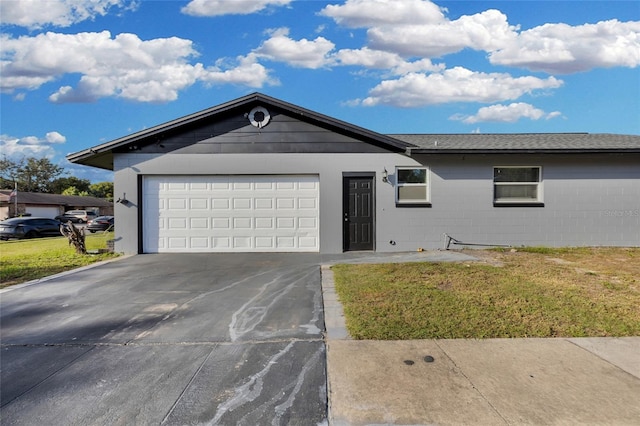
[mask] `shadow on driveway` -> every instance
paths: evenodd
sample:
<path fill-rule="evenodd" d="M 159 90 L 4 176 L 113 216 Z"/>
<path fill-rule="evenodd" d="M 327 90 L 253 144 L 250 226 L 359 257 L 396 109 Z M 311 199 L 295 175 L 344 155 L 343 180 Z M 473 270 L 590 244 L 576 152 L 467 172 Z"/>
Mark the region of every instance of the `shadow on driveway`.
<path fill-rule="evenodd" d="M 268 254 L 159 254 L 135 256 L 33 285 L 2 292 L 1 303 L 1 415 L 3 424 L 201 424 L 316 424 L 326 421 L 327 411 L 324 324 L 318 255 Z"/>

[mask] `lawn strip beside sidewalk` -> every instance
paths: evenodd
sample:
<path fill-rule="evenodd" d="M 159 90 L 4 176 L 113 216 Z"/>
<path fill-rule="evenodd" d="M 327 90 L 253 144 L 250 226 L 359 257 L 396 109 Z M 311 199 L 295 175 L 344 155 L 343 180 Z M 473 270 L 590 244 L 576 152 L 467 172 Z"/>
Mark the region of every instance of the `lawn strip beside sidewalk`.
<path fill-rule="evenodd" d="M 640 336 L 640 248 L 581 248 L 577 249 L 547 249 L 542 253 L 535 251 L 476 251 L 483 262 L 382 264 L 372 265 L 337 265 L 333 267 L 336 290 L 343 307 L 349 333 L 353 338 L 387 340 L 475 338 Z"/>

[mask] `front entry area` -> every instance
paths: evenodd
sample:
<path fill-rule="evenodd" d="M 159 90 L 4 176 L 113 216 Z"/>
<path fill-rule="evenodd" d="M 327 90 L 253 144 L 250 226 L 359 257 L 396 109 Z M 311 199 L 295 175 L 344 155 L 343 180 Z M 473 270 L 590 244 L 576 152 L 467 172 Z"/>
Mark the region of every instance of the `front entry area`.
<path fill-rule="evenodd" d="M 343 175 L 343 247 L 344 251 L 374 250 L 375 214 L 374 179 L 376 174 L 370 173 L 369 174 L 347 175 Z"/>

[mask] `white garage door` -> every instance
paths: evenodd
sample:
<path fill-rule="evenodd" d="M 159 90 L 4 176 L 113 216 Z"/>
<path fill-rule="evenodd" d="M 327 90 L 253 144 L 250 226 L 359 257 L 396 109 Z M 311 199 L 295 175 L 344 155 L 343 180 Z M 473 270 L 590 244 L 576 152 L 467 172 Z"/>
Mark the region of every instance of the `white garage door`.
<path fill-rule="evenodd" d="M 33 217 L 38 217 L 53 218 L 59 215 L 59 209 L 56 207 L 41 207 L 27 206 L 25 211 Z"/>
<path fill-rule="evenodd" d="M 289 252 L 298 251 L 319 252 L 319 176 L 154 176 L 144 178 L 143 195 L 143 248 L 145 253 L 166 252 L 232 252 L 236 251 L 253 252 Z"/>

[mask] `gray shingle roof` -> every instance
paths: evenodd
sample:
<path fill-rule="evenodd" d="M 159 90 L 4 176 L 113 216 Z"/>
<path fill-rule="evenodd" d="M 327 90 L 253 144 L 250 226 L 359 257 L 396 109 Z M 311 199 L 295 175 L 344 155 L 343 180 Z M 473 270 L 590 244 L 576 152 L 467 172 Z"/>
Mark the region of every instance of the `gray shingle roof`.
<path fill-rule="evenodd" d="M 67 159 L 72 162 L 110 170 L 113 170 L 113 155 L 115 150 L 122 150 L 133 145 L 155 143 L 164 132 L 175 131 L 185 126 L 196 126 L 200 123 L 208 123 L 217 116 L 227 114 L 231 111 L 245 109 L 249 106 L 259 104 L 271 105 L 289 113 L 293 116 L 325 127 L 335 132 L 339 132 L 386 148 L 391 152 L 424 153 L 604 153 L 634 152 L 640 154 L 640 136 L 630 135 L 571 133 L 523 134 L 403 134 L 385 135 L 258 93 L 253 93 L 243 97 L 176 119 L 106 143 L 68 155 Z"/>
<path fill-rule="evenodd" d="M 640 136 L 633 135 L 572 133 L 542 133 L 538 134 L 399 134 L 387 135 L 399 140 L 417 146 L 411 149 L 411 153 L 423 153 L 446 152 L 452 153 L 513 152 L 550 152 L 640 152 Z"/>
<path fill-rule="evenodd" d="M 112 205 L 112 202 L 99 198 L 95 197 L 77 196 L 54 194 L 38 193 L 22 192 L 18 191 L 18 203 L 22 204 L 43 205 L 77 206 L 104 207 L 108 207 Z M 0 201 L 9 203 L 11 190 L 0 190 Z"/>

